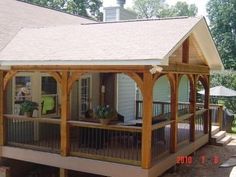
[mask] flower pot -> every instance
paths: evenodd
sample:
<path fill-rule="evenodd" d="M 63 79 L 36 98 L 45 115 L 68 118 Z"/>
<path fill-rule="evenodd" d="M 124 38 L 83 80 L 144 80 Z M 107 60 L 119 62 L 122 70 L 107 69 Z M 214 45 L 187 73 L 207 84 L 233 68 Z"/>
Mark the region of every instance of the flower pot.
<path fill-rule="evenodd" d="M 108 125 L 111 120 L 112 119 L 99 119 L 101 124 L 104 125 Z"/>

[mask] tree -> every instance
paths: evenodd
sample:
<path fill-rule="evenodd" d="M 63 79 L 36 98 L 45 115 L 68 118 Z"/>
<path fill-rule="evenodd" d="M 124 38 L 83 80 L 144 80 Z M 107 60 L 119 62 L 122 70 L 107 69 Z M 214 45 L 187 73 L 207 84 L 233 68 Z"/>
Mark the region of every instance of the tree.
<path fill-rule="evenodd" d="M 137 13 L 139 18 L 145 18 L 160 17 L 164 8 L 165 3 L 164 5 L 165 0 L 135 0 L 134 3 L 134 9 Z"/>
<path fill-rule="evenodd" d="M 133 8 L 138 15 L 139 18 L 146 18 L 165 17 L 184 16 L 195 16 L 197 13 L 198 9 L 195 4 L 190 4 L 190 5 L 185 2 L 182 2 L 178 1 L 174 6 L 170 6 L 164 2 L 166 1 L 164 0 L 135 0 L 134 2 L 134 6 Z"/>
<path fill-rule="evenodd" d="M 215 72 L 211 73 L 211 87 L 213 87 L 221 85 L 231 89 L 236 90 L 236 72 L 231 70 L 226 70 L 222 72 Z M 230 109 L 235 112 L 236 112 L 236 99 L 235 97 L 231 97 L 223 100 L 225 103 L 226 108 Z M 222 101 L 222 98 L 221 99 Z"/>
<path fill-rule="evenodd" d="M 190 6 L 187 2 L 183 2 L 179 1 L 173 6 L 171 6 L 170 11 L 172 13 L 171 16 L 195 16 L 197 14 L 198 10 L 198 9 L 195 4 L 190 4 Z"/>
<path fill-rule="evenodd" d="M 234 0 L 212 0 L 208 2 L 207 7 L 208 16 L 209 18 L 211 31 L 222 59 L 224 65 L 226 69 L 232 69 L 236 70 L 236 38 L 236 1 Z"/>
<path fill-rule="evenodd" d="M 54 9 L 63 11 L 76 15 L 80 15 L 86 17 L 91 17 L 97 19 L 101 19 L 102 13 L 101 11 L 100 13 L 100 8 L 102 5 L 102 4 L 101 0 L 22 0 L 31 3 L 32 3 L 43 6 L 44 7 L 48 7 Z"/>

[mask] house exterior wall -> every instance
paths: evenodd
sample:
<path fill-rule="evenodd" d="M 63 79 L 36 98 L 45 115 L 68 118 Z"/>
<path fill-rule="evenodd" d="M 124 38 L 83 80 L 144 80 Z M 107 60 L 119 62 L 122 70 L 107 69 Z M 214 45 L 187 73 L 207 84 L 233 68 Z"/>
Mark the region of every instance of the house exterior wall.
<path fill-rule="evenodd" d="M 80 110 L 80 85 L 79 81 L 77 81 L 73 84 L 71 92 L 71 119 L 76 120 L 78 120 L 80 115 L 79 116 Z M 93 73 L 95 74 L 90 74 L 89 76 L 91 79 L 91 89 L 90 98 L 92 109 L 96 108 L 100 103 L 100 77 L 98 73 Z"/>
<path fill-rule="evenodd" d="M 170 89 L 170 85 L 167 77 L 165 76 L 162 77 L 156 81 L 154 86 L 153 93 L 153 101 L 170 101 L 170 93 L 171 95 Z"/>
<path fill-rule="evenodd" d="M 78 120 L 79 116 L 79 105 L 78 107 L 79 103 L 79 81 L 76 81 L 73 85 L 71 91 L 71 98 L 70 96 L 71 104 L 71 112 L 70 117 L 71 115 L 70 119 L 73 120 Z"/>
<path fill-rule="evenodd" d="M 164 76 L 160 78 L 155 82 L 153 92 L 153 101 L 161 101 L 168 102 L 170 101 L 170 97 L 171 93 L 170 90 L 170 85 L 167 77 L 165 76 Z M 183 76 L 180 82 L 179 87 L 179 101 L 182 102 L 188 102 L 189 100 L 189 90 L 190 90 L 189 86 L 189 82 L 187 77 L 185 76 Z M 140 90 L 137 98 L 138 100 L 142 100 L 142 96 Z"/>
<path fill-rule="evenodd" d="M 6 94 L 7 94 L 7 96 L 6 103 L 7 101 L 6 105 L 7 103 L 6 109 L 8 110 L 6 110 L 8 114 L 12 113 L 12 94 L 13 96 L 11 89 L 12 91 L 12 82 L 9 82 L 7 87 L 6 90 L 8 90 Z"/>
<path fill-rule="evenodd" d="M 125 9 L 122 7 L 107 7 L 105 8 L 104 9 L 104 14 L 103 21 L 106 22 L 115 21 L 124 20 L 137 19 L 137 14 L 135 14 L 135 13 Z"/>
<path fill-rule="evenodd" d="M 179 102 L 189 102 L 190 87 L 188 78 L 186 77 L 188 76 L 183 76 L 180 81 L 179 86 L 179 99 L 178 97 Z"/>
<path fill-rule="evenodd" d="M 92 107 L 95 108 L 100 104 L 100 74 L 96 73 L 92 74 L 92 96 L 91 100 L 92 102 Z"/>
<path fill-rule="evenodd" d="M 136 97 L 135 88 L 135 83 L 129 76 L 122 74 L 117 74 L 117 112 L 125 117 L 125 121 L 133 119 L 135 119 L 135 95 Z"/>
<path fill-rule="evenodd" d="M 119 19 L 119 15 L 118 17 L 119 13 L 119 7 L 106 7 L 108 8 L 104 8 L 104 12 L 103 21 L 105 22 L 114 21 L 118 21 Z"/>

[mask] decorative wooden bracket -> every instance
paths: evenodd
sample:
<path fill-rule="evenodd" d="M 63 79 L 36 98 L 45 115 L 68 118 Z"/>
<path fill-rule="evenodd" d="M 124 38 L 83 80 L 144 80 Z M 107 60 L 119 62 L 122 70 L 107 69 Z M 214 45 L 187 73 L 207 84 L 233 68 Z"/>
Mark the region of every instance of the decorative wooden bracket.
<path fill-rule="evenodd" d="M 16 75 L 17 71 L 11 70 L 12 71 L 8 71 L 4 77 L 4 81 L 3 90 L 5 90 L 9 81 Z"/>

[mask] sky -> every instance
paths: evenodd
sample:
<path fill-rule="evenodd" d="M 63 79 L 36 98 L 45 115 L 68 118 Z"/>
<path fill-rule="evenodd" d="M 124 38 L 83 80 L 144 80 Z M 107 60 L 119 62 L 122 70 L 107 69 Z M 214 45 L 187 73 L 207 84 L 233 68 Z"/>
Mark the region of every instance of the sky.
<path fill-rule="evenodd" d="M 208 1 L 209 0 L 166 0 L 166 4 L 167 3 L 171 5 L 173 5 L 178 1 L 185 1 L 189 4 L 195 3 L 198 8 L 198 16 L 202 15 L 205 16 L 207 15 L 206 9 L 206 5 Z M 103 3 L 104 7 L 111 6 L 117 5 L 116 4 L 116 0 L 103 0 Z M 134 0 L 126 0 L 126 6 L 124 7 L 132 7 L 133 1 Z"/>

